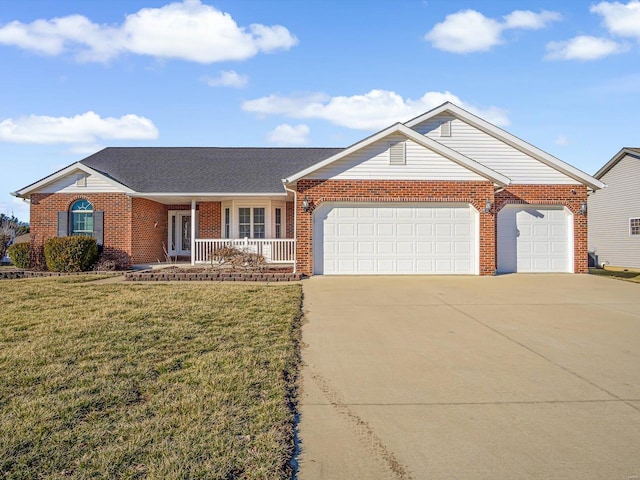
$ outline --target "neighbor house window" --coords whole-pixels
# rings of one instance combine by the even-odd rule
[[[280,208],[275,208],[275,238],[280,239],[278,238],[282,238],[282,209]]]
[[[629,227],[630,235],[634,236],[635,235],[640,235],[640,218],[631,218],[629,221]]]
[[[70,210],[71,215],[70,230],[70,235],[75,235],[94,236],[94,209],[92,204],[88,200],[84,200],[79,200],[73,203]]]
[[[239,238],[265,238],[265,208],[262,207],[258,208],[243,207],[238,209],[239,217]]]

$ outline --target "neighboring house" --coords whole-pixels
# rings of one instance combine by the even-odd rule
[[[595,174],[595,178],[606,184],[605,188],[588,198],[589,222],[588,243],[589,251],[595,253],[598,263],[614,266],[640,268],[640,148],[623,148]]]
[[[26,233],[15,237],[13,240],[13,242],[14,244],[19,243],[26,243],[30,242],[30,233]]]
[[[133,264],[163,261],[166,254],[188,257],[193,263],[207,262],[216,248],[230,243],[263,254],[268,262],[293,264],[303,274],[464,274],[491,275],[504,272],[587,272],[587,191],[601,188],[603,183],[478,117],[448,102],[404,124],[397,123],[345,149],[327,148],[107,148],[13,193],[31,201],[31,234],[36,247],[49,237],[82,234],[94,235],[106,250]]]

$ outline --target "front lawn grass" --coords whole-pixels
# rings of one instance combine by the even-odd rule
[[[609,268],[604,269],[598,268],[590,268],[589,273],[591,274],[608,277],[629,281],[636,283],[640,283],[640,272],[636,271],[631,271],[627,269],[614,267],[615,268]]]
[[[293,450],[293,426],[292,395],[297,368],[301,289],[300,285],[268,286],[208,283],[188,284],[122,284],[94,285],[76,276],[73,283],[52,279],[2,280],[3,306],[0,312],[0,477],[15,479],[40,478],[153,478],[278,479],[291,477],[289,463]]]

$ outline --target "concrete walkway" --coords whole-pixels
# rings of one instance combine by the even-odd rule
[[[299,480],[330,479],[637,479],[640,474],[640,285],[586,275],[508,275],[495,277],[314,277],[303,282],[305,314],[301,406]]]

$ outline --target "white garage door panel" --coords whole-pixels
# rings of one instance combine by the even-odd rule
[[[475,274],[477,268],[476,255],[476,219],[469,205],[430,205],[412,206],[355,204],[325,204],[314,212],[314,274]]]
[[[563,207],[555,207],[507,206],[500,211],[498,217],[498,271],[502,273],[517,272],[573,272],[572,249],[573,218],[571,213]]]

